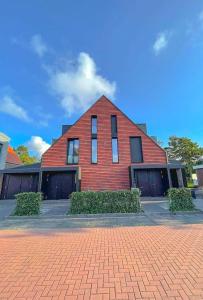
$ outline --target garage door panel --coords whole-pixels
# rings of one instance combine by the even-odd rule
[[[2,194],[1,198],[4,199],[14,199],[16,194],[24,192],[37,192],[38,182],[38,174],[4,174],[4,177],[2,190]]]
[[[135,179],[137,187],[140,188],[142,197],[143,196],[153,196],[151,197],[159,196],[163,196],[167,188],[165,183],[166,181],[164,177],[164,173],[162,169],[143,169],[141,170],[135,170]]]
[[[69,195],[74,191],[75,191],[75,172],[45,172],[43,175],[42,185],[42,189],[44,196],[45,199],[53,200],[60,199],[68,199]]]

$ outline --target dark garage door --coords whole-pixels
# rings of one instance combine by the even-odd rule
[[[141,170],[135,170],[135,179],[137,187],[140,188],[141,192],[142,192],[141,196],[153,196],[151,197],[158,196],[163,196],[166,192],[168,188],[168,180],[167,171],[164,169],[143,169]]]
[[[42,186],[42,190],[44,194],[44,198],[47,199],[51,200],[60,199],[68,199],[69,195],[76,189],[75,178],[75,172],[70,172],[65,171],[67,172],[44,172],[43,175]]]
[[[4,199],[13,199],[17,193],[26,192],[37,192],[38,188],[38,178],[39,178],[38,174],[4,174],[3,184],[2,189],[2,193],[1,198]]]

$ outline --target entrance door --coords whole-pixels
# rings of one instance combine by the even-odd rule
[[[164,185],[164,177],[165,175],[162,169],[143,169],[141,170],[135,170],[135,177],[136,185],[141,191],[141,195],[144,196],[153,196],[151,197],[158,196],[163,196],[166,189],[166,187]]]
[[[44,198],[49,200],[62,199],[68,199],[70,194],[76,189],[75,178],[75,172],[69,172],[71,171],[67,172],[46,172],[43,174],[42,189],[42,190],[44,194]]]

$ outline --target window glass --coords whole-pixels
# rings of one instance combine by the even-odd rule
[[[112,138],[112,159],[113,163],[118,163],[119,159],[118,152],[118,139],[116,138]]]
[[[77,164],[79,160],[79,139],[73,139],[68,141],[68,164]]]
[[[131,162],[134,163],[139,163],[143,162],[143,157],[142,146],[142,142],[141,137],[130,137],[130,141],[131,157]]]
[[[97,139],[92,139],[92,160],[91,158],[92,163],[97,163]]]
[[[111,118],[111,125],[112,137],[117,137],[117,116],[116,115],[112,115]]]
[[[91,123],[92,121],[92,134],[97,134],[97,116],[92,116]]]

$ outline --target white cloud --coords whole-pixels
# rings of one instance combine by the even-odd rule
[[[169,38],[169,33],[165,32],[160,32],[162,33],[159,33],[153,45],[153,50],[156,55],[159,55],[161,51],[167,47],[168,46]]]
[[[43,57],[44,55],[48,50],[47,46],[40,35],[38,34],[34,35],[33,35],[31,39],[30,44],[32,49],[38,56]]]
[[[40,136],[32,136],[30,140],[30,141],[27,142],[27,145],[30,151],[31,151],[36,155],[39,157],[41,157],[44,152],[50,147],[50,144],[46,143]]]
[[[69,63],[67,67],[63,70],[58,69],[49,73],[50,77],[49,85],[54,92],[58,97],[60,101],[61,105],[68,114],[71,115],[75,112],[82,111],[86,110],[99,97],[104,94],[110,98],[114,99],[116,88],[116,82],[110,82],[102,76],[98,74],[96,65],[94,61],[89,54],[83,52],[79,54],[79,55],[77,60],[74,65]]]
[[[3,96],[5,97],[0,98],[0,112],[2,112],[6,114],[10,115],[19,119],[23,121],[30,122],[31,120],[31,119],[28,115],[28,114],[25,109],[17,104],[16,103],[12,98],[8,96]]]

